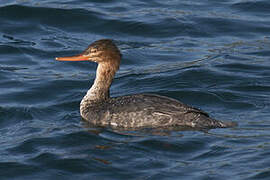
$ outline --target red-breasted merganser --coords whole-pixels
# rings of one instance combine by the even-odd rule
[[[59,57],[55,60],[62,61],[92,61],[98,63],[95,80],[94,83],[82,100],[80,104],[80,113],[83,119],[97,126],[126,129],[157,128],[185,127],[198,128],[223,128],[236,126],[236,123],[232,122],[224,122],[210,118],[208,114],[200,110],[184,104],[177,100],[167,97],[154,94],[137,94],[111,98],[110,95],[109,90],[115,74],[119,67],[121,59],[121,54],[119,50],[112,40],[108,39],[103,39],[94,42],[82,53],[78,55],[67,57]]]

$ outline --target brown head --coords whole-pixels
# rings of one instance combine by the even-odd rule
[[[121,54],[119,50],[112,40],[108,39],[102,39],[96,41],[89,45],[87,49],[84,50],[81,54],[73,56],[65,57],[57,57],[56,60],[61,61],[92,61],[101,64],[107,65],[116,70],[118,70],[120,64],[121,58]]]

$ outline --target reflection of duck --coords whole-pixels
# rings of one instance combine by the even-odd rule
[[[115,74],[119,67],[121,59],[121,55],[119,50],[112,40],[102,39],[91,44],[82,54],[69,57],[60,57],[55,59],[59,61],[79,61],[88,60],[98,63],[96,74],[96,78],[93,85],[81,101],[80,107],[80,111],[82,118],[96,125],[106,127],[131,129],[144,128],[162,128],[181,127],[185,126],[195,128],[222,128],[235,126],[236,124],[232,122],[223,122],[210,118],[208,114],[198,109],[191,107],[171,98],[153,94],[139,94],[123,96],[122,97],[110,98],[109,90]]]

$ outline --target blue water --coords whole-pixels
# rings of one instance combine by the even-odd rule
[[[143,179],[270,179],[270,10],[270,2],[266,0],[195,0],[191,1],[163,0],[134,1],[95,0],[91,1],[81,0],[58,1],[48,0],[41,1],[27,0],[1,0],[0,5],[0,143],[0,179]],[[217,119],[237,122],[239,127],[227,129],[214,129],[207,132],[191,131],[159,132],[155,133],[141,132],[119,132],[87,126],[80,118],[79,105],[81,99],[94,81],[96,64],[88,62],[58,62],[53,59],[58,56],[71,55],[81,52],[92,42],[102,38],[110,38],[115,40],[123,55],[122,63],[111,89],[112,96],[148,92],[169,96],[204,110]]]

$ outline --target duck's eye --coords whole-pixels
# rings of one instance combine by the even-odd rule
[[[98,51],[95,49],[91,49],[91,53],[96,53]]]

